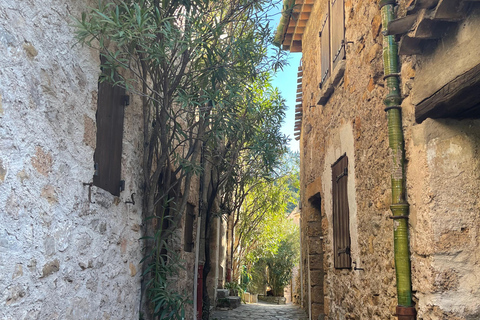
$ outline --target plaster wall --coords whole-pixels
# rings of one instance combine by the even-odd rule
[[[14,1],[0,0],[0,268],[0,319],[137,319],[139,314],[141,259],[141,176],[142,122],[140,105],[134,96],[125,111],[122,169],[122,177],[126,182],[126,190],[118,197],[92,186],[89,202],[89,187],[82,184],[93,181],[93,155],[96,143],[97,82],[100,70],[98,53],[76,45],[72,17],[80,17],[81,11],[93,4],[85,1],[64,1],[42,0]],[[125,204],[135,192],[135,204]]]
[[[434,50],[423,55],[419,56],[416,68],[415,85],[412,89],[412,103],[417,104],[433,94],[455,78],[473,68],[480,63],[480,56],[478,52],[480,41],[478,37],[478,31],[480,27],[480,9],[473,9],[465,20],[448,32],[448,34],[437,43]]]

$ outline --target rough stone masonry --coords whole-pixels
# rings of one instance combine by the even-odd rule
[[[97,94],[99,70],[99,54],[76,44],[72,17],[79,17],[80,13],[95,2],[68,0],[63,1],[45,0],[0,1],[0,319],[137,319],[139,305],[141,245],[140,240],[141,200],[134,205],[125,203],[134,191],[140,200],[141,136],[137,133],[142,124],[139,104],[134,101],[125,109],[125,117],[122,164],[122,178],[126,181],[124,190],[118,198],[98,188],[83,185],[92,181],[94,171],[93,156],[95,148]]]

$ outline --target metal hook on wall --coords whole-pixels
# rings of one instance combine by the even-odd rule
[[[88,200],[90,203],[94,203],[96,202],[92,202],[91,197],[91,189],[93,185],[93,182],[85,183],[84,181],[83,186],[88,186]]]
[[[135,202],[134,197],[135,193],[132,193],[131,196],[131,200],[129,200],[125,201],[125,204],[130,204],[135,205]]]

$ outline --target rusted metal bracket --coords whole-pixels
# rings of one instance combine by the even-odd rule
[[[91,199],[91,189],[93,185],[93,182],[85,183],[84,181],[83,186],[88,186],[88,199],[89,203],[93,203],[92,204],[96,202],[92,202]]]
[[[339,175],[336,178],[336,179],[337,184],[339,180],[343,177],[348,175],[348,169],[349,168],[345,167],[343,172]]]
[[[338,248],[337,254],[338,256],[343,253],[348,254],[346,255],[350,255],[351,253],[350,247],[348,246],[346,246],[346,247],[342,249],[343,248]]]
[[[354,268],[354,270],[359,271],[364,271],[364,268],[358,268],[357,265],[356,261],[353,262]]]

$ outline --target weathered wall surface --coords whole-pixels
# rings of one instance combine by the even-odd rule
[[[323,304],[326,319],[395,319],[396,294],[393,252],[393,224],[389,217],[391,213],[390,166],[386,117],[382,100],[386,93],[383,82],[382,37],[380,30],[380,12],[377,1],[346,1],[345,6],[346,39],[354,43],[347,46],[345,75],[324,107],[316,104],[319,78],[318,69],[320,62],[318,33],[323,19],[311,18],[325,16],[326,1],[316,1],[303,36],[303,118],[301,144],[301,173],[303,261],[307,263],[313,240],[318,241],[312,248],[323,252],[323,260],[310,261],[311,269],[323,270],[324,283]],[[480,139],[477,120],[427,120],[420,124],[415,124],[414,107],[409,96],[410,90],[420,92],[425,79],[415,80],[415,70],[432,62],[426,57],[414,56],[401,58],[402,93],[406,98],[402,104],[406,145],[407,196],[411,206],[410,231],[414,299],[418,312],[418,319],[479,319],[479,290],[475,280],[480,274],[478,258],[479,254],[479,164],[478,156]],[[347,153],[349,164],[348,191],[352,248],[352,260],[361,270],[341,270],[333,268],[331,166],[343,153]],[[316,192],[320,192],[321,231],[313,235],[311,222],[319,220],[314,215],[316,206],[308,200]],[[308,312],[308,279],[304,279],[305,308]],[[460,28],[459,42],[466,37],[464,29]],[[312,310],[312,319],[316,319],[321,312]],[[312,294],[312,302],[319,297]],[[447,50],[441,44],[438,49]]]
[[[126,182],[126,189],[119,198],[93,186],[90,203],[88,187],[82,184],[91,182],[93,175],[93,157],[96,141],[95,115],[97,104],[97,82],[100,71],[98,53],[75,45],[71,16],[79,16],[88,4],[84,1],[58,1],[38,0],[18,1],[0,0],[0,267],[0,319],[137,319],[139,305],[141,245],[139,241],[141,226],[141,136],[138,131],[142,126],[139,104],[134,101],[126,109],[123,146],[122,177]],[[135,191],[135,205],[125,203]]]

